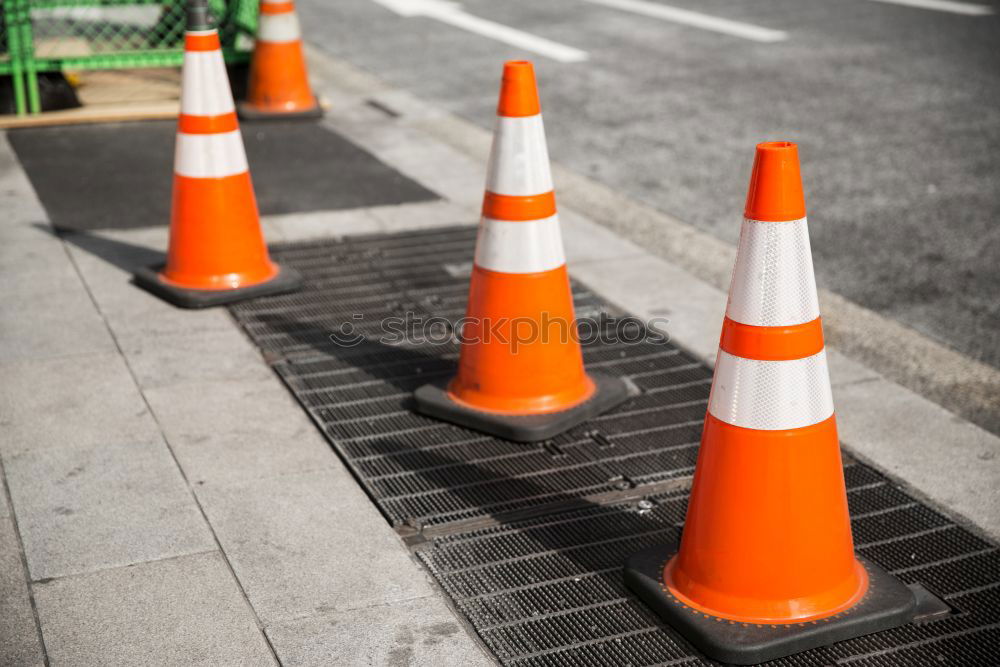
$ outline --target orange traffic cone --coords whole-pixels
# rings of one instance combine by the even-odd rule
[[[626,565],[626,582],[644,601],[709,657],[739,664],[756,663],[903,624],[913,618],[915,602],[911,591],[875,564],[855,555],[811,257],[796,145],[785,141],[758,145],[686,522],[676,555],[659,546],[633,556]]]
[[[309,84],[306,64],[302,48],[301,31],[293,0],[260,0],[259,22],[255,46],[251,62],[247,94],[247,100],[239,105],[240,118],[251,120],[285,118],[318,118],[322,116],[322,109]]]
[[[280,268],[270,260],[262,233],[247,161],[216,31],[208,22],[207,0],[189,0],[182,77],[182,99],[175,150],[173,198],[168,257],[165,267],[140,269],[135,276],[137,284],[177,305],[192,308],[220,305],[247,298],[290,291],[300,287],[301,278],[294,270]]]
[[[457,376],[446,386],[425,384],[414,395],[420,412],[508,439],[529,442],[552,437],[622,401],[628,392],[620,378],[585,373],[574,315],[573,300],[566,268],[544,133],[533,69],[530,62],[507,62],[504,69],[496,127],[476,248]]]

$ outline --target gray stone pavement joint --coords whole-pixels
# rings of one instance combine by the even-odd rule
[[[418,665],[461,665],[471,667],[495,664],[485,653],[470,652],[463,637],[463,628],[441,598],[433,596],[293,621],[280,622],[268,628],[268,634],[283,665],[287,667],[340,664],[397,666]]]
[[[43,633],[52,663],[56,665],[275,665],[276,661],[237,588],[220,554],[214,551],[58,579],[35,586]]]
[[[170,455],[160,438],[143,442],[106,444],[89,447],[51,447],[28,451],[4,457],[4,463],[32,580],[47,579],[214,549],[215,544]]]
[[[41,666],[48,662],[41,640],[40,631],[18,527],[10,505],[3,466],[0,461],[0,641],[0,664],[15,667]]]
[[[342,465],[330,469],[281,475],[238,483],[205,485],[196,491],[227,555],[250,600],[265,626],[288,620],[388,604],[432,595],[435,589],[426,573],[413,559],[373,505]]]

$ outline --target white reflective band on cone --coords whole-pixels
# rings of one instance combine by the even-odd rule
[[[189,51],[184,53],[182,76],[181,114],[213,116],[231,113],[235,108],[228,78],[223,61],[221,51]]]
[[[541,115],[525,117],[497,117],[485,189],[495,194],[515,196],[527,196],[543,194],[553,190],[553,186],[543,124]]]
[[[301,37],[301,31],[296,12],[288,12],[279,14],[260,14],[259,18],[258,39],[263,42],[274,43],[281,43],[298,41]]]
[[[175,148],[175,174],[195,178],[219,178],[248,172],[248,165],[240,130],[235,130],[230,132],[215,134],[190,134],[178,133]]]
[[[475,256],[475,264],[482,268],[498,272],[524,274],[553,270],[564,265],[565,261],[558,214],[544,219],[529,221],[508,221],[483,218],[479,227]]]
[[[807,358],[784,361],[764,361],[741,358],[720,350],[717,359],[708,410],[714,417],[734,426],[763,430],[782,430],[799,428],[822,422],[831,416],[834,411],[825,350]]]
[[[794,221],[768,222],[745,219],[742,225],[726,314],[732,320],[753,326],[787,326],[809,322],[820,316],[806,218]]]

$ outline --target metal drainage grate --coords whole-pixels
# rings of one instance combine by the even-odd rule
[[[683,491],[650,496],[652,508],[639,510],[634,503],[598,506],[435,539],[418,554],[502,662],[512,665],[648,665],[668,663],[710,664],[633,598],[621,582],[621,563],[629,554],[675,535],[684,517],[686,497]],[[855,539],[860,551],[893,571],[907,583],[921,582],[946,600],[957,612],[941,620],[855,639],[772,663],[791,665],[867,664],[950,665],[995,664],[1000,638],[997,605],[1000,600],[1000,558],[996,549],[932,510],[917,503],[868,468],[855,463],[846,468]]]
[[[329,338],[347,321],[366,334],[376,332],[382,319],[410,312],[422,317],[440,316],[455,320],[464,315],[468,278],[460,268],[469,262],[476,230],[454,228],[438,231],[286,246],[275,251],[276,260],[303,271],[307,286],[301,293],[249,302],[232,308],[237,318],[256,343],[275,360],[274,367],[348,463],[393,524],[432,525],[554,503],[689,474],[693,468],[711,375],[698,361],[668,343],[587,345],[584,352],[587,365],[631,378],[645,392],[611,412],[550,441],[532,446],[504,441],[418,415],[411,410],[411,392],[426,381],[453,373],[458,349],[453,345],[394,346],[371,340],[346,348]],[[578,313],[610,312],[593,293],[576,285],[575,298]]]
[[[584,352],[588,366],[629,377],[642,392],[615,410],[548,442],[532,445],[505,442],[412,413],[410,394],[420,383],[452,373],[457,351],[452,345],[393,346],[369,341],[347,348],[329,339],[347,321],[361,332],[374,333],[381,318],[403,315],[461,317],[464,308],[475,230],[465,227],[284,246],[274,250],[276,259],[302,271],[307,281],[303,292],[236,305],[231,310],[369,493],[502,663],[516,666],[709,664],[622,586],[621,565],[628,554],[675,537],[683,519],[712,373],[680,349],[665,343],[587,345]],[[869,467],[849,461],[845,469],[857,549],[910,583],[920,583],[946,601],[953,612],[940,619],[844,642],[774,662],[779,665],[996,664],[1000,651],[1000,550],[912,498]],[[584,287],[574,285],[578,315],[614,311]]]

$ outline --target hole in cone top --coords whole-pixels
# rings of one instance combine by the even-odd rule
[[[528,61],[511,61],[505,62],[498,107],[499,116],[516,117],[532,116],[540,113],[540,106],[532,63]]]
[[[767,221],[785,221],[801,219],[806,216],[806,211],[802,187],[797,147],[793,142],[780,141],[757,144],[755,157],[744,214],[748,219]]]

